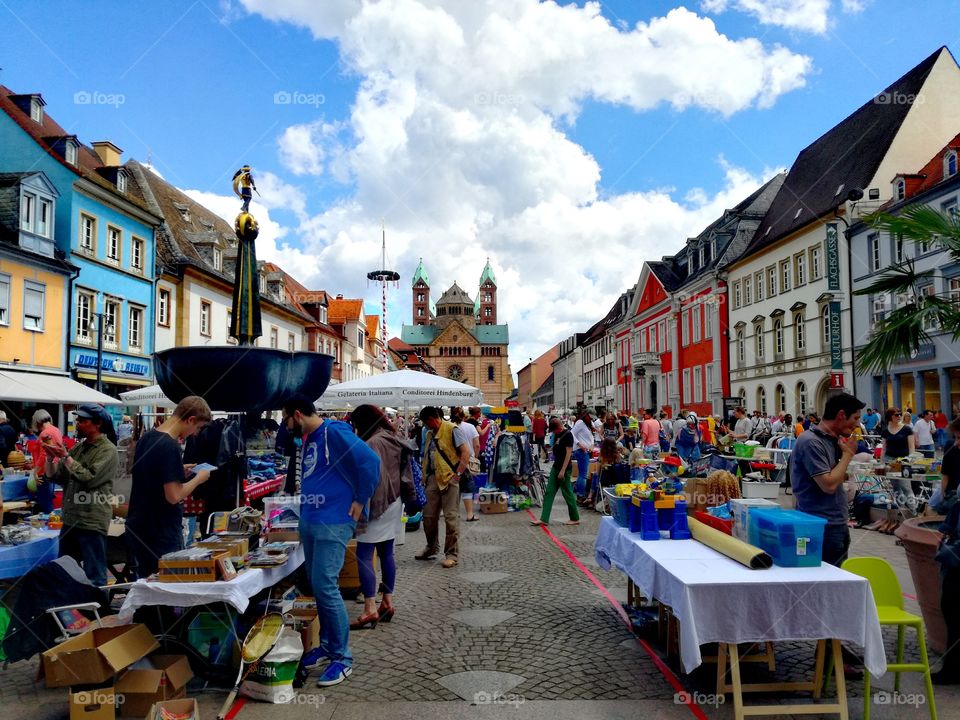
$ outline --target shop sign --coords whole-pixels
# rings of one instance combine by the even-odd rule
[[[100,365],[101,370],[110,372],[117,371],[133,375],[145,376],[149,374],[149,365],[145,364],[128,361],[120,361],[119,369],[115,365],[115,360],[108,358],[102,358]],[[79,354],[76,358],[75,365],[80,368],[88,368],[95,369],[97,366],[97,357],[94,355]]]
[[[831,371],[843,370],[841,326],[840,311],[841,306],[839,301],[831,301],[828,305],[828,313],[830,345]]]
[[[519,401],[517,400],[506,400],[505,402],[505,406],[507,407],[514,408],[519,407]]]
[[[830,389],[844,389],[844,372],[832,372],[830,375]]]
[[[841,290],[840,283],[839,237],[838,231],[838,227],[836,223],[828,223],[826,226],[826,267],[828,283],[828,291],[837,291]]]

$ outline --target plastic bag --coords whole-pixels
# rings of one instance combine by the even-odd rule
[[[296,673],[303,651],[303,646],[300,634],[285,625],[275,646],[254,668],[241,685],[240,694],[253,699],[278,704],[293,702],[297,694],[293,686]]]

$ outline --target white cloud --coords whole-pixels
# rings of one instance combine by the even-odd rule
[[[366,3],[338,0],[242,0],[248,11],[308,28],[317,37],[337,41],[344,66],[361,78],[348,118],[289,127],[278,141],[281,161],[293,174],[351,180],[351,195],[320,213],[304,217],[285,200],[290,193],[285,185],[264,204],[297,212],[298,227],[286,229],[261,221],[264,255],[278,253],[277,262],[309,286],[369,299],[377,293],[366,284],[365,273],[380,264],[380,218],[385,216],[391,263],[404,277],[389,321],[392,335],[410,318],[409,278],[420,255],[428,266],[434,299],[455,280],[474,295],[486,257],[490,257],[499,282],[499,320],[509,323],[514,358],[535,357],[571,332],[584,330],[604,314],[618,295],[636,281],[643,260],[666,255],[756,188],[763,179],[727,164],[721,191],[685,190],[678,201],[668,190],[601,197],[601,169],[595,158],[565,133],[587,100],[644,110],[665,104],[728,115],[750,107],[769,107],[783,94],[802,86],[812,67],[809,58],[753,38],[731,39],[718,31],[713,21],[681,8],[629,28],[612,26],[593,1],[581,6],[522,0],[489,0],[483,3],[400,0]],[[228,216],[236,213],[235,201],[229,199]],[[291,249],[293,231],[302,249]]]
[[[719,14],[731,9],[752,15],[763,24],[781,26],[786,28],[820,34],[826,33],[830,23],[830,12],[833,6],[833,0],[702,0],[701,6],[704,11]],[[841,9],[846,13],[860,13],[865,7],[867,0],[840,0]]]

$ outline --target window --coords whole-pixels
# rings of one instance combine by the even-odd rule
[[[766,394],[763,386],[759,386],[756,393],[756,409],[760,410],[761,414],[765,417],[767,413]]]
[[[701,319],[702,310],[700,305],[696,305],[692,310],[691,317],[692,315],[693,331],[693,342],[700,342],[701,338],[701,332],[702,328]]]
[[[767,270],[767,277],[768,282],[767,293],[768,297],[774,297],[777,293],[776,280],[777,282],[777,271],[775,266],[770,266]]]
[[[107,298],[104,305],[103,324],[103,341],[105,345],[115,348],[117,345],[117,334],[119,323],[120,302],[112,298]]]
[[[695,248],[691,247],[688,253],[690,268],[689,275],[693,275],[697,270],[697,262],[698,256]]]
[[[258,278],[258,288],[260,293],[265,295],[267,288],[266,278],[265,275],[261,273]]]
[[[818,245],[810,248],[810,264],[811,280],[817,280],[821,279],[823,275],[822,250],[822,246]]]
[[[144,251],[145,243],[141,238],[133,237],[131,241],[131,268],[134,270],[142,273],[144,268]]]
[[[713,363],[706,365],[706,392],[708,401],[712,398],[714,390],[714,367]]]
[[[780,275],[781,281],[780,292],[783,293],[790,291],[792,285],[791,280],[791,269],[789,260],[784,260],[780,262]]]
[[[125,173],[120,170],[117,174],[117,180],[116,185],[118,192],[125,193],[127,189],[127,181]]]
[[[923,329],[927,331],[935,331],[940,329],[937,317],[934,315],[929,313],[924,315],[923,322]],[[933,283],[926,285],[920,289],[920,296],[928,298],[935,297],[936,293]]]
[[[53,203],[49,200],[41,198],[39,201],[39,207],[35,232],[43,237],[50,238],[53,224]]]
[[[799,421],[807,412],[807,392],[805,383],[801,381],[796,384],[796,410],[795,415]]]
[[[157,316],[158,320],[158,324],[165,327],[169,327],[170,300],[171,295],[169,290],[161,288],[158,291]]]
[[[108,225],[107,234],[106,254],[107,260],[115,263],[119,262],[121,247],[121,231],[117,228]]]
[[[694,402],[703,402],[702,367],[698,366],[693,369],[693,388]]]
[[[65,152],[64,154],[65,160],[68,164],[76,166],[77,164],[77,147],[73,140],[67,140],[65,144]]]
[[[742,303],[741,288],[741,283],[738,281],[734,283],[734,309],[740,308]]]
[[[805,349],[805,320],[802,312],[798,312],[794,315],[795,337],[795,346],[797,351],[801,351]]]
[[[131,305],[129,309],[128,344],[129,350],[142,349],[143,345],[142,329],[143,315],[143,308]]]
[[[756,301],[759,302],[764,299],[764,273],[761,271],[754,274],[755,295]]]
[[[10,290],[11,276],[6,274],[0,274],[0,325],[9,325],[10,321]]]
[[[364,345],[364,333],[362,328],[358,328],[357,341],[357,347],[362,349]]]
[[[24,330],[38,331],[42,332],[44,328],[44,316],[45,284],[27,280],[24,285],[24,307],[23,326]]]
[[[743,281],[744,291],[744,305],[750,305],[752,302],[752,284],[749,277]]]
[[[20,225],[21,229],[29,232],[33,232],[35,212],[37,199],[35,195],[30,193],[24,193],[21,198],[21,220]]]
[[[905,183],[904,179],[900,178],[895,181],[894,188],[894,196],[896,200],[901,200],[905,199]]]
[[[665,351],[666,347],[666,341],[665,337],[666,329],[666,325],[665,321],[660,321],[658,325],[658,344],[657,351],[661,352]]]
[[[701,268],[704,267],[705,261],[705,250],[703,245],[701,244],[699,248],[699,265]]]
[[[42,124],[43,118],[43,106],[41,100],[38,98],[31,98],[30,109],[30,116],[33,121],[39,124]]]
[[[957,154],[955,151],[951,151],[946,154],[944,165],[944,173],[945,177],[951,177],[957,173]]]
[[[825,352],[830,348],[830,319],[829,306],[824,305],[821,311],[822,332],[823,342],[822,351]]]
[[[945,214],[951,216],[954,220],[956,222],[960,213],[958,210],[958,202],[956,198],[946,201],[941,204],[941,211]]]
[[[223,254],[222,250],[218,247],[213,247],[213,266],[216,271],[222,271],[223,267]]]
[[[713,324],[714,306],[711,302],[704,305],[703,309],[704,313],[704,339],[710,339],[713,335]]]
[[[874,272],[879,271],[881,266],[880,240],[879,233],[873,233],[868,236],[868,240],[870,263],[870,270]]]
[[[488,318],[492,317],[492,308],[488,307],[484,307],[484,316]]]
[[[212,307],[210,301],[201,301],[200,306],[200,334],[206,337],[210,337],[211,333],[210,323],[211,321]]]
[[[762,324],[758,324],[754,327],[755,335],[755,343],[757,359],[762,359],[764,355],[764,333]]]
[[[295,349],[295,337],[293,333],[288,332],[288,340],[287,347],[288,351],[293,352]]]
[[[417,308],[417,317],[424,317],[424,309],[422,308]]]
[[[775,355],[782,356],[784,351],[783,326],[781,319],[777,319],[774,323],[775,354]]]
[[[800,253],[794,256],[794,273],[795,281],[794,286],[799,287],[806,284],[806,260],[803,253]]]
[[[871,303],[871,315],[870,317],[871,327],[876,325],[884,319],[889,309],[889,297],[884,294],[872,298]]]
[[[690,388],[690,384],[691,380],[690,375],[690,369],[688,368],[682,370],[682,379],[683,383],[682,394],[682,403],[690,402],[691,397]]]
[[[495,378],[495,369],[493,365],[489,365],[487,368],[487,380],[492,382]]]
[[[783,385],[777,384],[775,391],[775,412],[778,414],[782,414],[786,412],[786,394]]]
[[[743,365],[745,361],[745,343],[744,334],[742,329],[737,329],[736,334],[738,364]]]
[[[948,289],[949,299],[951,303],[956,304],[960,303],[960,278],[951,278],[948,282]]]
[[[96,238],[96,220],[91,216],[84,214],[81,215],[79,246],[82,251],[93,254],[95,250]]]
[[[688,311],[683,311],[681,314],[681,327],[682,345],[686,347],[689,343],[689,315]],[[642,353],[645,349],[643,342],[643,335],[641,335],[641,343],[640,347]]]
[[[76,337],[78,341],[90,341],[90,331],[94,298],[93,294],[86,291],[78,290],[77,294],[76,333]]]

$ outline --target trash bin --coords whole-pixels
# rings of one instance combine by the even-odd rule
[[[933,650],[941,654],[945,651],[947,638],[945,622],[940,607],[941,582],[940,577],[940,565],[934,559],[941,537],[937,529],[943,520],[943,516],[929,516],[906,519],[894,533],[901,540],[905,550],[927,634],[929,645]]]

